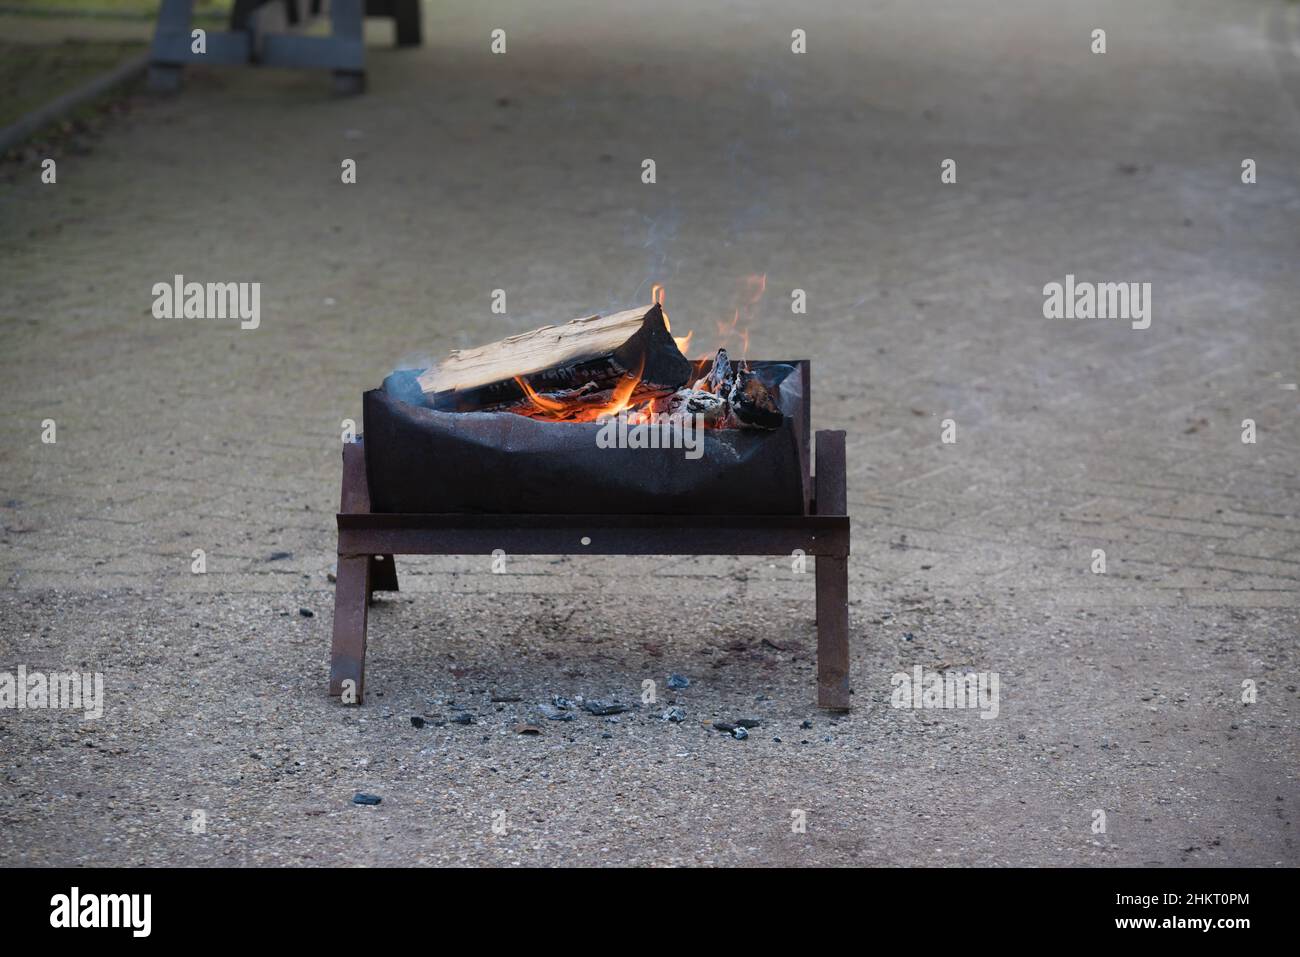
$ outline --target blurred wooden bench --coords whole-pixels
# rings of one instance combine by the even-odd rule
[[[205,31],[203,53],[194,52],[193,0],[162,0],[150,55],[149,86],[156,91],[170,92],[180,88],[183,67],[188,63],[257,64],[284,67],[332,70],[335,92],[350,94],[365,91],[365,59],[363,25],[364,16],[389,17],[395,21],[396,46],[418,46],[421,41],[420,0],[235,0],[228,31]],[[331,28],[329,36],[309,36],[301,32],[316,18],[328,15]]]

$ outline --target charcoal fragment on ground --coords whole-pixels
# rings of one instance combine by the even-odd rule
[[[596,716],[610,716],[624,713],[632,710],[630,706],[625,705],[613,702],[608,703],[593,699],[585,701],[583,705],[583,709]]]
[[[547,703],[542,703],[537,706],[537,709],[546,719],[554,721],[571,721],[576,718],[573,712],[559,708]]]

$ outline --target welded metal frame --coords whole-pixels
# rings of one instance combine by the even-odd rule
[[[374,591],[398,591],[394,555],[490,554],[497,549],[520,555],[582,554],[605,555],[793,555],[797,550],[814,557],[817,623],[818,705],[828,709],[846,711],[850,705],[847,564],[850,547],[850,521],[847,513],[845,432],[828,430],[816,432],[814,490],[803,515],[757,515],[413,514],[375,513],[371,511],[363,441],[344,446],[341,503],[337,517],[338,555],[329,694],[341,696],[350,681],[348,701],[363,702],[368,606]]]

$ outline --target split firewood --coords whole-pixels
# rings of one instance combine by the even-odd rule
[[[539,396],[595,386],[598,391],[628,389],[631,380],[631,400],[638,401],[671,394],[687,383],[692,364],[681,354],[666,325],[661,307],[656,304],[610,315],[577,319],[560,326],[544,327],[477,348],[453,351],[442,364],[421,374],[418,380],[428,402],[435,408],[462,411],[482,410],[528,402],[530,390]],[[590,390],[581,397],[591,398]]]

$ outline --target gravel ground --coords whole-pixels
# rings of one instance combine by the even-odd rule
[[[291,71],[191,70],[181,97],[135,103],[83,149],[58,156],[58,184],[40,185],[37,156],[6,166],[0,192],[0,669],[102,671],[105,715],[0,710],[0,864],[762,864],[1295,865],[1300,508],[1296,430],[1300,230],[1300,14],[1293,3],[948,2],[808,6],[629,4],[594,19],[580,2],[427,10],[424,49],[370,48],[371,90],[363,99],[332,100],[325,77]],[[326,694],[340,425],[396,362],[647,299],[650,281],[665,281],[675,332],[693,328],[704,345],[745,299],[749,275],[766,275],[767,295],[748,311],[754,356],[812,358],[815,427],[848,430],[853,712],[839,717],[815,709],[812,579],[784,559],[507,558],[507,574],[492,574],[488,556],[398,560],[402,590],[372,608],[365,707],[346,709]],[[150,287],[174,276],[263,283],[261,327],[152,319]],[[1043,319],[1043,286],[1065,278],[1153,283],[1152,325]],[[891,707],[892,675],[918,667],[998,673],[999,713]],[[550,721],[536,709],[558,696],[623,702],[629,713]],[[742,741],[711,725],[757,720]],[[792,28],[808,30],[808,54],[788,53]],[[486,50],[495,27],[508,30],[508,55]],[[808,315],[789,314],[793,288],[808,291]],[[357,185],[338,182],[342,159],[358,160]],[[494,288],[508,290],[508,314],[489,312]],[[1242,158],[1257,160],[1258,183],[1240,183]],[[658,183],[639,182],[644,157],[657,159]],[[1087,49],[1097,26],[1108,30],[1107,54]],[[938,181],[947,157],[958,160],[957,184]],[[1258,442],[1241,443],[1242,419],[1256,421]],[[44,419],[57,421],[57,443],[40,442]]]
[[[529,595],[427,596],[382,601],[373,611],[370,699],[363,709],[344,710],[321,694],[329,615],[302,618],[298,610],[328,601],[320,591],[298,591],[266,603],[213,596],[181,601],[142,594],[8,597],[0,607],[4,631],[41,650],[28,667],[105,667],[109,689],[104,719],[81,723],[64,714],[29,712],[3,725],[0,747],[16,757],[6,774],[5,861],[26,864],[459,864],[1292,865],[1295,721],[1295,613],[1144,611],[1055,615],[969,600],[949,606],[905,605],[858,648],[856,707],[849,718],[820,714],[808,700],[815,664],[807,608],[769,600],[689,600],[661,614],[669,637],[651,642],[632,624],[611,627],[608,596],[591,594],[563,604]],[[975,712],[894,710],[887,690],[862,680],[914,666],[997,669],[1003,688],[998,719],[982,721]],[[625,715],[547,721],[535,705],[582,695],[636,705]],[[1264,706],[1243,710],[1232,685],[1242,673],[1257,674]],[[710,627],[701,641],[698,623],[715,612],[740,623],[742,610],[774,627]],[[631,597],[616,603],[641,621],[661,611],[653,600]],[[712,729],[713,721],[758,720],[744,741]],[[658,704],[639,704],[644,679],[658,681]],[[357,790],[384,798],[377,808],[349,804]],[[664,682],[671,668],[692,680],[675,693]],[[1096,808],[1107,811],[1107,834],[1090,831]],[[687,713],[681,724],[660,717],[674,702]],[[1129,635],[1122,663],[1114,663],[1116,635]],[[791,832],[796,810],[806,811],[807,833]],[[206,833],[191,833],[196,809],[206,817]]]

